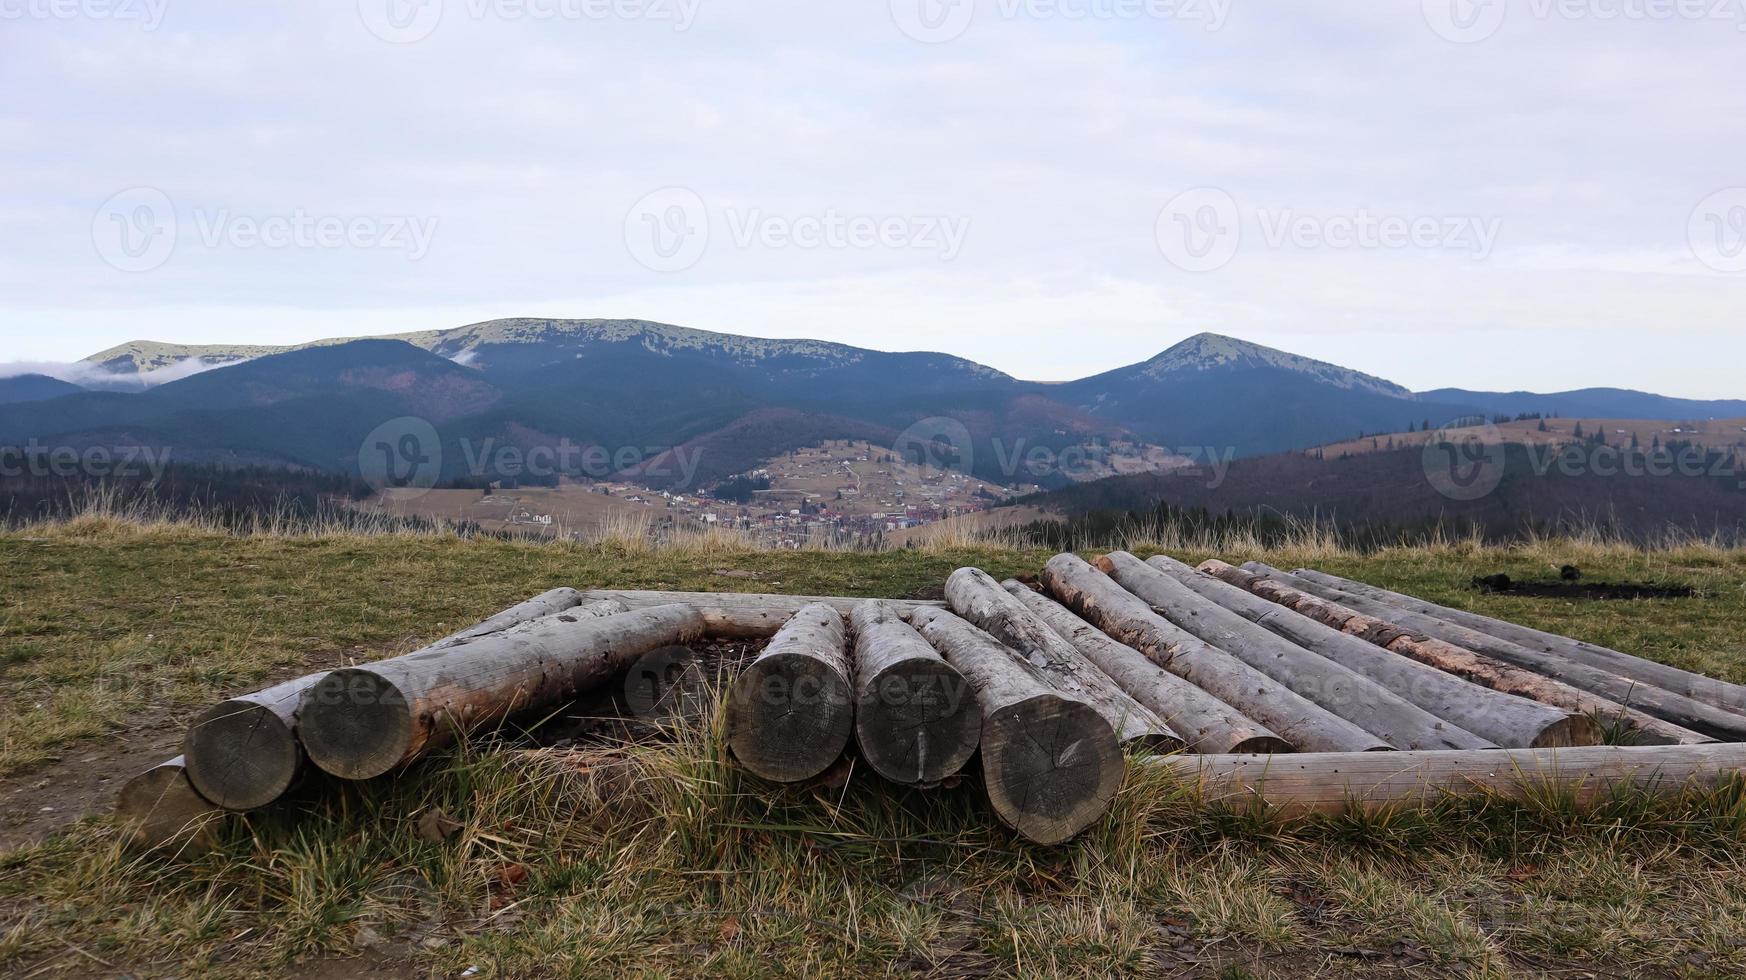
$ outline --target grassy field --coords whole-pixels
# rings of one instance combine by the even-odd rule
[[[1069,847],[1029,848],[993,825],[972,784],[933,793],[901,792],[859,775],[843,787],[768,793],[723,764],[708,730],[673,742],[609,746],[554,760],[476,747],[376,785],[311,785],[287,804],[239,823],[215,852],[196,858],[127,854],[104,819],[87,819],[0,854],[0,972],[8,975],[461,976],[489,977],[824,974],[1171,976],[1598,975],[1746,975],[1746,789],[1658,801],[1629,794],[1589,810],[1552,800],[1294,823],[1200,808],[1186,791],[1137,766],[1109,818]],[[300,672],[400,653],[553,585],[907,596],[932,594],[953,568],[973,563],[998,576],[1038,571],[1047,552],[947,546],[872,554],[746,551],[718,542],[655,551],[633,544],[545,545],[435,536],[228,536],[209,530],[89,519],[0,535],[0,796],[45,793],[151,731],[163,742],[203,703]],[[1746,682],[1746,554],[1698,547],[1656,553],[1549,541],[1502,552],[1461,545],[1354,555],[1317,547],[1263,553],[1231,545],[1219,557],[1317,567]],[[1464,586],[1477,573],[1546,576],[1573,561],[1589,578],[1694,585],[1693,599],[1573,603],[1479,595]],[[454,837],[432,843],[417,825],[435,807],[461,825]],[[1191,562],[1212,555],[1205,546],[1169,552]]]

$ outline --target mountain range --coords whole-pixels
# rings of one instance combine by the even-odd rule
[[[1147,361],[1068,383],[1030,383],[964,358],[928,352],[891,353],[820,341],[760,339],[635,320],[502,319],[452,329],[359,340],[331,340],[290,348],[133,342],[87,357],[79,386],[34,374],[0,379],[0,445],[147,445],[170,449],[183,462],[273,464],[355,474],[363,438],[384,421],[412,415],[432,423],[442,439],[444,478],[480,477],[478,447],[531,449],[563,443],[608,449],[616,473],[661,486],[675,468],[650,465],[674,449],[695,461],[697,482],[721,479],[792,449],[833,437],[897,445],[918,431],[947,447],[977,475],[1002,482],[1065,483],[1058,474],[1016,478],[1009,463],[1020,453],[1126,442],[1178,447],[1215,447],[1221,454],[1248,457],[1465,417],[1525,412],[1617,418],[1689,419],[1746,416],[1746,401],[1699,402],[1611,388],[1538,395],[1446,389],[1418,393],[1358,371],[1214,334],[1192,336]],[[150,385],[154,374],[178,379]]]

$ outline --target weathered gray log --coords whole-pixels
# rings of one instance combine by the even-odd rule
[[[756,775],[773,782],[798,782],[815,777],[831,766],[841,755],[853,731],[855,701],[852,670],[843,616],[828,604],[808,605],[795,613],[732,685],[726,708],[726,740],[738,763]]]
[[[692,605],[704,616],[708,636],[726,639],[765,639],[771,637],[796,613],[807,605],[824,602],[846,617],[864,598],[832,596],[804,596],[628,590],[590,590],[583,593],[588,599],[617,599],[633,609],[675,603]],[[944,607],[942,602],[887,600],[902,615],[923,606]]]
[[[1035,670],[986,633],[946,610],[923,607],[911,612],[911,622],[971,684],[982,710],[980,757],[985,791],[996,817],[1022,836],[1043,845],[1066,841],[1102,818],[1119,789],[1125,774],[1125,759],[1111,724],[1088,703],[1063,695],[1046,684]]]
[[[1497,748],[1496,744],[1472,734],[1389,691],[1385,686],[1285,639],[1218,605],[1129,553],[1117,550],[1097,560],[1098,567],[1177,626],[1239,659],[1301,695],[1382,739],[1394,748],[1416,750]]]
[[[1005,589],[1139,701],[1156,711],[1184,741],[1188,752],[1260,754],[1291,751],[1290,743],[1205,691],[1163,669],[1130,646],[1120,643],[1081,619],[1070,610],[1014,579],[1001,583]]]
[[[332,671],[310,690],[299,718],[299,733],[312,762],[327,772],[348,779],[367,779],[387,772],[463,735],[495,725],[518,711],[548,707],[597,686],[647,652],[695,640],[704,634],[703,618],[689,606],[669,604],[596,619],[567,610],[453,647],[423,651],[376,664]]]
[[[1138,650],[1161,667],[1208,692],[1266,726],[1300,751],[1391,751],[1391,745],[1294,692],[1227,653],[1196,638],[1152,611],[1152,607],[1073,554],[1061,554],[1048,561],[1042,578],[1053,596],[1108,634]]]
[[[187,779],[183,757],[176,757],[133,777],[124,784],[116,799],[115,813],[123,833],[132,846],[148,849],[175,847],[189,854],[201,853],[213,846],[226,811],[202,797]]]
[[[1461,626],[1316,583],[1307,579],[1288,575],[1286,579],[1308,592],[1477,652],[1539,673],[1702,734],[1728,741],[1746,741],[1746,717],[1617,674],[1534,650]]]
[[[1594,644],[1468,611],[1432,603],[1425,600],[1310,569],[1297,569],[1294,573],[1312,581],[1413,612],[1427,615],[1541,652],[1558,656],[1663,689],[1737,714],[1746,713],[1746,685],[1727,682]]]
[[[883,777],[894,782],[932,788],[964,767],[979,746],[982,721],[981,707],[967,680],[885,601],[869,600],[856,605],[850,616],[855,636],[856,707],[855,730],[861,756]]]
[[[1400,752],[1383,755],[1356,753],[1269,756],[1251,755],[1184,755],[1147,760],[1198,783],[1206,801],[1240,808],[1259,801],[1286,813],[1341,813],[1353,808],[1369,810],[1430,805],[1444,800],[1496,796],[1517,801],[1565,793],[1586,804],[1623,789],[1667,795],[1710,788],[1746,768],[1746,743],[1675,746],[1599,746],[1479,751]]]
[[[306,756],[294,730],[305,694],[329,672],[322,671],[222,702],[196,717],[183,743],[189,779],[202,795],[226,809],[244,811],[267,806],[286,792],[303,768]],[[574,610],[575,615],[604,616],[627,610],[618,602],[583,603],[581,594],[572,588],[559,588],[522,602],[434,643],[418,652],[449,648],[559,611]]]
[[[1288,640],[1377,683],[1428,712],[1502,747],[1519,748],[1598,744],[1601,731],[1591,720],[1564,710],[1486,688],[1389,651],[1311,619],[1216,577],[1215,567],[1246,575],[1223,562],[1209,561],[1198,570],[1162,555],[1147,562],[1201,596]]]
[[[1185,743],[1155,711],[1143,705],[987,574],[976,568],[959,568],[948,579],[945,588],[948,604],[956,614],[983,630],[1025,659],[1051,687],[1090,704],[1110,722],[1122,745],[1158,752],[1180,751]]]
[[[1233,569],[1220,563],[1217,567],[1230,583],[1249,589],[1261,597],[1386,649],[1483,686],[1578,713],[1597,725],[1622,725],[1631,728],[1636,739],[1647,744],[1704,744],[1715,740],[1528,670],[1498,661],[1436,638],[1405,629],[1385,619],[1369,616],[1298,589],[1291,582],[1250,569]]]

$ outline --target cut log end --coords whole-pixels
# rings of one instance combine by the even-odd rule
[[[1270,734],[1251,737],[1237,742],[1227,749],[1221,746],[1219,751],[1233,754],[1277,754],[1290,753],[1295,750],[1285,739]]]
[[[224,812],[199,794],[188,780],[182,758],[155,767],[130,779],[122,788],[116,800],[115,812],[130,845],[144,849],[179,847],[186,853],[201,853],[214,847]]]
[[[246,700],[232,700],[219,704],[200,715],[190,729],[186,744],[187,776],[201,796],[226,809],[244,811],[266,806],[281,796],[291,785],[302,765],[303,753],[292,730],[269,706]]]
[[[1573,714],[1546,727],[1528,748],[1549,748],[1600,745],[1603,739],[1603,729],[1591,716],[1580,714]]]
[[[736,679],[729,702],[726,721],[729,747],[740,764],[759,777],[775,782],[798,782],[819,775],[840,757],[852,732],[854,695],[841,671],[815,657],[798,654],[777,654],[760,658]]]
[[[1022,836],[1041,845],[1067,841],[1097,821],[1107,809],[1122,784],[1125,761],[1109,723],[1089,705],[1052,695],[1041,695],[1002,707],[988,720],[982,735],[982,763],[986,793],[997,816]]]
[[[982,716],[975,695],[962,675],[945,661],[907,660],[893,665],[870,679],[856,705],[856,733],[863,757],[884,779],[930,787],[959,771],[975,752],[980,739]]]
[[[347,668],[329,674],[313,687],[299,719],[299,731],[310,761],[331,775],[354,780],[369,779],[389,772],[411,753],[414,727],[406,696],[391,682],[367,669]]]

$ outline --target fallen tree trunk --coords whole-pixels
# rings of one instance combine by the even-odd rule
[[[1382,739],[1396,749],[1486,749],[1495,745],[1395,695],[1380,684],[1297,645],[1224,608],[1127,552],[1115,551],[1096,561],[1099,568],[1177,626],[1239,659],[1311,701]]]
[[[1051,687],[1088,703],[1110,722],[1122,744],[1160,752],[1181,751],[1184,743],[1156,712],[1139,702],[1079,651],[979,568],[959,568],[948,579],[944,589],[949,606],[958,615],[991,635],[1026,660]]]
[[[1143,704],[1154,710],[1184,740],[1187,751],[1206,753],[1264,753],[1292,751],[1290,743],[1203,690],[1163,669],[1133,648],[1115,640],[1073,614],[1070,610],[1013,579],[1001,584],[1042,621]]]
[[[1604,746],[1478,751],[1403,752],[1381,755],[1358,753],[1270,756],[1176,756],[1147,760],[1197,782],[1206,801],[1240,807],[1259,802],[1287,813],[1341,814],[1350,810],[1425,806],[1452,799],[1499,797],[1520,801],[1567,793],[1579,803],[1590,803],[1625,789],[1664,794],[1713,787],[1746,767],[1746,744],[1636,747]]]
[[[738,763],[757,776],[774,782],[797,783],[821,774],[842,755],[853,729],[855,700],[850,659],[843,616],[827,604],[811,604],[796,612],[732,685],[726,707],[726,740]]]
[[[1403,628],[1387,620],[1368,615],[1296,588],[1291,582],[1259,570],[1271,567],[1252,562],[1228,580],[1273,602],[1402,655],[1490,688],[1584,714],[1601,725],[1616,724],[1628,726],[1645,742],[1660,744],[1702,744],[1715,740],[1526,669],[1510,665],[1450,643]]]
[[[188,781],[183,757],[177,757],[154,767],[128,780],[117,795],[114,812],[131,846],[148,849],[176,846],[192,854],[210,849],[216,841],[216,832],[227,812],[201,796]]]
[[[1553,655],[1543,653],[1429,616],[1411,612],[1289,575],[1286,579],[1314,594],[1466,648],[1536,672],[1705,735],[1728,741],[1746,741],[1746,717],[1628,678]]]
[[[1045,684],[1035,671],[992,637],[946,610],[923,607],[912,612],[912,623],[970,683],[980,704],[982,719],[980,754],[985,790],[996,817],[1023,837],[1043,845],[1066,841],[1100,819],[1119,790],[1125,774],[1125,760],[1112,727],[1104,717],[1083,701],[1065,696]]]
[[[1191,590],[1294,643],[1374,681],[1421,708],[1502,747],[1519,748],[1598,744],[1600,728],[1586,717],[1475,684],[1412,659],[1391,652],[1284,607],[1223,579],[1248,574],[1215,559],[1202,564],[1199,571],[1160,555],[1147,561]]]
[[[816,603],[828,604],[844,616],[850,615],[856,605],[867,600],[860,598],[829,596],[803,596],[624,590],[590,590],[582,594],[589,599],[617,599],[633,609],[677,603],[695,607],[704,618],[707,636],[724,639],[765,639],[771,637],[800,609]],[[886,600],[902,615],[922,606],[943,607],[944,603],[906,600]]]
[[[1048,561],[1042,578],[1050,591],[1070,608],[1111,636],[1133,647],[1165,669],[1208,692],[1266,726],[1300,751],[1384,751],[1392,748],[1376,736],[1313,703],[1227,653],[1201,641],[1152,611],[1146,603],[1073,554],[1060,554]]]
[[[1737,714],[1746,713],[1746,685],[1730,683],[1590,643],[1468,611],[1443,606],[1410,596],[1310,569],[1297,569],[1294,573],[1308,580],[1413,612],[1427,615],[1544,653],[1551,654],[1658,687]]]
[[[646,652],[693,641],[704,634],[703,618],[691,607],[670,604],[596,619],[565,610],[456,647],[423,651],[375,664],[330,672],[310,690],[299,720],[299,733],[312,762],[330,774],[353,780],[381,775],[461,736],[493,725],[520,711],[550,706],[600,684]]]
[[[967,680],[885,601],[869,600],[856,605],[850,617],[855,635],[855,730],[861,755],[879,775],[893,782],[931,788],[960,771],[979,746],[982,721],[981,708]]]
[[[305,753],[296,733],[297,719],[307,692],[329,672],[323,671],[219,703],[196,717],[183,743],[188,777],[202,796],[228,810],[247,811],[268,805],[286,792],[304,767]],[[430,645],[419,652],[449,648],[548,615],[578,607],[583,600],[577,589],[559,588],[520,603]],[[625,611],[623,604],[591,603],[577,610],[578,615],[600,616]]]

